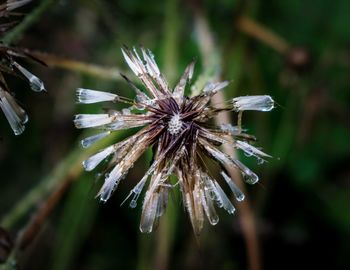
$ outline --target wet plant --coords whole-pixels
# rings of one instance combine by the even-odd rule
[[[14,96],[5,79],[8,74],[28,81],[31,89],[36,92],[40,92],[45,90],[43,82],[19,63],[24,59],[28,60],[32,60],[38,63],[45,65],[42,61],[32,55],[26,50],[7,45],[1,42],[0,45],[0,106],[15,135],[20,135],[24,130],[28,120],[28,116],[24,109],[19,105]],[[21,14],[14,12],[14,10],[21,7],[31,1],[29,0],[25,0],[19,1],[9,0],[0,5],[0,34],[2,35],[12,27],[18,23],[18,19]]]
[[[139,127],[144,127],[130,137],[107,147],[83,162],[84,170],[91,171],[106,158],[111,157],[105,175],[104,183],[98,194],[101,201],[106,202],[135,162],[148,148],[152,148],[154,153],[153,162],[142,178],[132,190],[124,201],[131,198],[130,207],[136,207],[138,198],[148,181],[148,187],[144,197],[140,228],[141,232],[151,232],[155,223],[165,211],[169,197],[169,191],[178,186],[195,232],[199,234],[203,227],[205,214],[213,226],[220,220],[214,206],[226,209],[228,213],[234,214],[235,208],[217,181],[211,174],[207,167],[208,158],[220,166],[222,177],[232,191],[237,201],[243,201],[244,195],[235,182],[229,176],[225,169],[233,168],[239,169],[247,183],[254,184],[259,180],[258,176],[239,160],[224,153],[218,147],[223,144],[230,144],[250,156],[254,156],[261,162],[269,156],[251,144],[256,138],[244,132],[240,125],[225,124],[218,127],[211,124],[211,119],[220,112],[227,111],[238,112],[239,118],[244,110],[269,111],[274,108],[274,100],[269,96],[249,96],[237,97],[220,106],[209,104],[213,96],[228,85],[228,81],[207,83],[199,95],[190,98],[185,95],[185,87],[192,79],[195,62],[190,63],[176,86],[172,89],[161,73],[150,50],[141,48],[141,57],[135,48],[131,50],[124,46],[122,53],[127,63],[136,76],[140,79],[147,93],[143,92],[124,75],[125,79],[135,91],[136,97],[132,100],[113,93],[84,89],[77,89],[77,102],[85,104],[104,102],[121,102],[131,106],[120,111],[112,110],[102,114],[79,114],[75,116],[74,123],[77,128],[97,128],[101,132],[82,140],[82,146],[86,147],[118,130]],[[177,182],[173,184],[169,177],[176,174]]]

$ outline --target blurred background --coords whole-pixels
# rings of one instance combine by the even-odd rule
[[[6,78],[17,99],[29,114],[29,121],[23,134],[15,137],[4,116],[0,114],[0,164],[1,178],[0,201],[0,251],[1,269],[152,269],[350,269],[350,90],[350,0],[285,1],[193,0],[138,1],[134,0],[97,0],[61,1],[44,0],[32,2],[22,9],[27,14],[23,29],[12,28],[11,44],[30,50],[47,63],[48,68],[25,61],[21,63],[43,80],[49,93],[31,92],[27,83],[12,77]],[[72,120],[75,113],[101,112],[101,105],[76,105],[75,90],[80,87],[116,92],[122,96],[133,97],[132,89],[119,77],[119,72],[130,73],[120,51],[122,44],[130,46],[142,44],[153,51],[160,67],[173,86],[193,57],[197,60],[195,75],[214,76],[233,81],[224,92],[227,99],[237,96],[270,94],[279,105],[270,113],[249,112],[244,114],[244,127],[258,138],[258,145],[275,158],[259,166],[254,159],[240,154],[241,160],[260,176],[261,181],[254,186],[246,186],[247,202],[232,216],[220,210],[220,222],[215,226],[206,225],[198,241],[194,236],[188,216],[176,191],[156,231],[150,234],[141,234],[139,230],[140,205],[135,210],[120,204],[148,167],[151,157],[150,151],[138,161],[108,203],[102,204],[94,197],[101,183],[95,179],[98,170],[88,173],[82,171],[81,161],[104,146],[130,135],[134,131],[121,131],[109,141],[103,141],[89,150],[82,149],[78,141],[90,133],[75,129]]]

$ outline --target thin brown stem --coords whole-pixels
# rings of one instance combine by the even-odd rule
[[[243,236],[245,240],[248,260],[249,270],[261,270],[261,259],[254,216],[249,200],[245,198],[245,201],[238,204],[237,206],[239,214],[239,218],[242,230]],[[201,50],[203,59],[208,59],[207,55],[217,55],[217,49],[215,49],[215,43],[207,21],[201,12],[197,11],[195,20],[199,46]],[[244,189],[242,178],[238,170],[234,170],[228,169],[231,178],[237,180],[237,183],[244,193]],[[231,122],[229,112],[225,111],[217,115],[215,119],[216,123],[218,124]],[[222,91],[220,91],[213,97],[212,101],[215,105],[217,102],[218,104],[226,102]],[[220,60],[218,56],[216,60],[213,57],[213,62],[206,62],[205,69],[209,70],[215,68],[220,65]],[[223,147],[225,152],[231,156],[236,156],[235,150],[231,145],[225,144]],[[216,81],[220,80],[220,74],[215,70],[211,72],[207,72],[208,74],[212,74],[211,80]]]
[[[40,205],[37,211],[33,216],[28,224],[20,233],[17,240],[18,249],[23,250],[30,244],[40,231],[43,225],[47,220],[50,214],[56,207],[65,193],[69,187],[72,181],[68,179],[62,183],[48,198],[45,202]]]
[[[254,215],[251,206],[249,199],[246,198],[244,201],[237,204],[238,211],[239,215],[238,216],[243,234],[245,240],[249,266],[249,270],[261,270],[261,257],[259,247],[258,238],[256,232],[256,224]],[[239,187],[245,194],[245,187],[241,175],[239,171],[228,168],[227,169],[231,177],[231,178],[236,180]],[[223,112],[218,114],[215,120],[218,123],[231,123],[231,118],[228,112]],[[230,144],[223,144],[223,151],[233,157],[238,156],[235,150]],[[213,102],[218,102],[224,100],[223,92],[218,92],[213,98]]]
[[[236,22],[237,28],[242,32],[252,37],[253,37],[269,46],[278,52],[282,54],[286,54],[289,50],[290,46],[286,40],[264,26],[245,16],[240,16]]]
[[[25,226],[19,233],[10,254],[7,259],[4,265],[0,269],[2,270],[13,269],[12,265],[17,263],[18,252],[25,250],[26,247],[31,244],[40,231],[42,227],[45,223],[52,212],[56,207],[61,200],[63,196],[66,192],[74,179],[71,177],[67,177],[60,186],[51,193],[47,200],[40,205],[30,220]]]
[[[122,78],[120,74],[122,72],[119,68],[113,67],[105,67],[94,64],[87,63],[75,60],[65,58],[50,54],[46,53],[36,52],[30,52],[30,54],[36,57],[46,63],[50,67],[60,68],[77,72],[105,79],[114,80],[121,80]]]

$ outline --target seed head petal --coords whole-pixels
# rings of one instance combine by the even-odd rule
[[[271,96],[265,95],[261,95],[259,96],[245,96],[237,97],[232,100],[234,109],[236,111],[243,111],[250,110],[261,111],[265,112],[270,111],[274,108],[274,102]]]

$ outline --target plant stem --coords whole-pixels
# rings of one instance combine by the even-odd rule
[[[114,67],[105,67],[94,64],[87,63],[75,60],[65,58],[50,54],[46,53],[36,52],[30,52],[30,54],[36,57],[46,63],[50,67],[55,67],[73,71],[92,76],[104,79],[118,81],[122,80],[121,73],[128,75],[129,72],[122,71],[118,68]]]
[[[272,48],[278,52],[282,54],[286,54],[289,50],[290,46],[287,41],[269,29],[265,27],[251,19],[245,16],[240,16],[236,22],[236,24],[237,28],[242,32],[259,40]]]
[[[239,211],[239,217],[246,245],[249,268],[251,270],[257,270],[261,269],[261,261],[254,217],[249,200],[246,198],[244,202],[239,203],[237,207]],[[220,66],[220,58],[218,55],[218,51],[215,47],[214,40],[207,21],[205,20],[205,16],[198,10],[195,17],[196,28],[199,48],[200,47],[203,59],[208,59],[207,55],[211,55],[211,61],[204,62],[205,68],[207,70],[211,70],[211,72],[206,72],[206,74],[213,74],[210,80],[220,80],[220,69],[216,68],[216,67]],[[244,185],[238,170],[228,170],[232,179],[236,179],[239,186],[244,193]],[[230,123],[231,121],[229,113],[223,112],[218,115],[215,120],[218,124],[223,123]],[[225,102],[225,98],[222,91],[219,91],[213,98],[214,103],[220,104]],[[225,152],[231,156],[236,156],[235,149],[226,143],[223,147]]]

